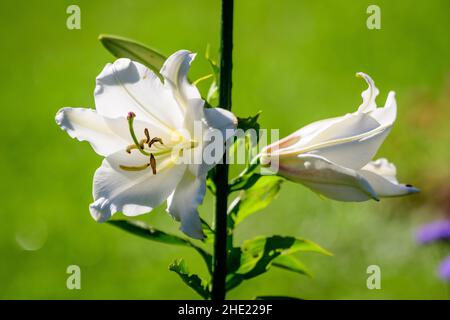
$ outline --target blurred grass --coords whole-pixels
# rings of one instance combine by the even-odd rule
[[[265,1],[238,0],[235,9],[234,111],[240,115],[253,114],[262,109],[262,127],[280,128],[282,136],[312,121],[354,111],[360,102],[360,93],[366,86],[354,77],[355,72],[364,71],[373,76],[381,92],[378,102],[382,104],[390,89],[397,91],[399,108],[397,124],[379,153],[397,164],[400,180],[417,185],[424,190],[420,196],[377,203],[348,204],[322,200],[301,186],[286,183],[279,199],[263,212],[256,214],[242,224],[237,235],[238,241],[261,234],[288,234],[310,238],[333,252],[335,257],[303,256],[316,276],[312,279],[276,269],[231,292],[230,298],[250,298],[257,295],[278,294],[310,298],[426,298],[449,298],[446,286],[436,278],[435,271],[442,252],[437,248],[418,247],[413,241],[413,232],[420,223],[432,219],[443,210],[435,194],[448,186],[449,164],[450,42],[447,33],[450,26],[450,4],[447,0],[412,1],[377,1],[382,13],[382,30],[366,29],[366,8],[372,1]],[[209,72],[207,63],[202,58],[207,42],[217,52],[219,29],[219,1],[152,1],[49,1],[0,2],[1,61],[0,98],[2,113],[0,120],[3,152],[0,158],[1,185],[0,262],[0,298],[198,298],[167,267],[177,257],[185,256],[191,270],[207,273],[200,259],[187,249],[143,241],[107,225],[96,224],[88,213],[93,172],[101,162],[87,144],[74,142],[54,124],[54,114],[62,106],[93,106],[94,79],[105,64],[113,60],[96,39],[100,33],[118,34],[152,45],[166,54],[185,48],[200,53],[192,69],[194,79]],[[82,291],[66,290],[66,267],[71,264],[82,266]],[[367,290],[366,285],[366,267],[371,264],[380,265],[382,273],[382,290]],[[142,219],[176,233],[177,226],[160,208]],[[71,3],[81,6],[82,30],[66,29],[66,9]],[[201,211],[209,218],[213,203],[209,197]]]

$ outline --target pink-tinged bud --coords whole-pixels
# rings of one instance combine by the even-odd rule
[[[128,112],[127,116],[127,120],[132,120],[130,119],[135,118],[135,116],[136,116],[134,112]]]

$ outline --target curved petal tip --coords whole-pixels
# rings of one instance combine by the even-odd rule
[[[115,211],[109,200],[103,197],[98,199],[89,205],[89,208],[91,215],[96,222],[100,222],[101,223],[106,221],[113,215]]]

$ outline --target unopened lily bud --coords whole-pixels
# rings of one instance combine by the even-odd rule
[[[340,117],[317,121],[298,130],[287,137],[272,144],[263,149],[260,155],[262,166],[278,162],[274,173],[292,181],[300,183],[318,193],[335,200],[344,201],[363,201],[371,199],[377,200],[382,197],[402,196],[420,191],[411,185],[399,183],[396,178],[396,167],[385,159],[372,160],[378,149],[389,133],[396,118],[397,107],[394,92],[390,92],[384,107],[377,107],[375,100],[379,92],[371,78],[362,72],[357,74],[368,83],[368,88],[362,94],[363,101],[356,112]]]

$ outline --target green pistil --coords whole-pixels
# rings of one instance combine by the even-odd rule
[[[127,117],[129,128],[130,133],[134,143],[135,143],[136,149],[138,149],[143,155],[150,156],[150,153],[146,152],[143,148],[143,147],[137,138],[135,133],[134,130],[133,124],[134,122],[135,114],[131,112],[130,112]]]

